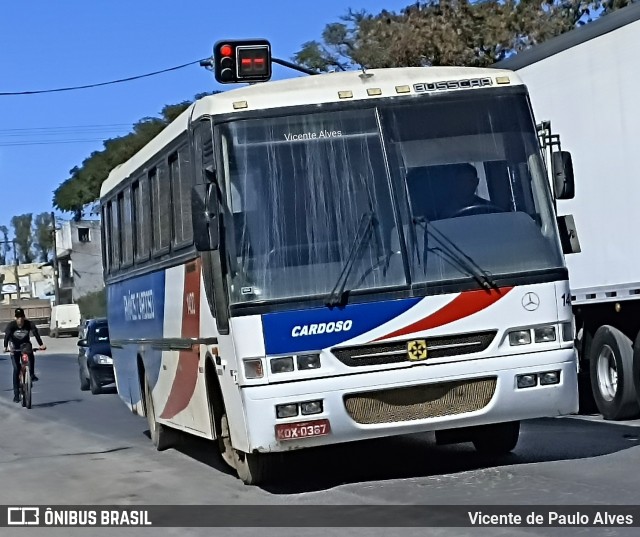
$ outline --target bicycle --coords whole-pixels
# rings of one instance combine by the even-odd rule
[[[29,343],[23,343],[20,348],[19,396],[22,406],[28,409],[32,409],[32,388],[33,382],[29,366],[29,354],[38,351]],[[10,354],[15,354],[17,351],[10,349]]]

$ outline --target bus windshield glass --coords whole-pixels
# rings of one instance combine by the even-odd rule
[[[438,286],[478,280],[478,273],[494,277],[564,267],[550,195],[526,94],[472,91],[460,96],[377,102],[377,107],[344,110],[322,109],[276,117],[240,120],[218,125],[220,145],[231,280],[232,303],[329,295],[342,277],[345,290],[358,291],[425,286],[435,290]]]

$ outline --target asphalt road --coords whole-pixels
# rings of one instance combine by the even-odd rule
[[[46,340],[50,350],[37,356],[36,369],[41,381],[35,384],[31,411],[12,403],[11,366],[6,356],[0,356],[0,485],[0,500],[0,504],[248,504],[312,504],[425,504],[508,505],[640,504],[640,480],[637,469],[640,452],[640,422],[609,423],[590,417],[535,420],[523,424],[519,445],[512,455],[496,459],[479,456],[470,445],[436,446],[431,435],[417,435],[290,453],[279,467],[281,482],[263,488],[246,486],[227,470],[210,442],[193,438],[178,450],[156,452],[149,439],[145,420],[130,414],[114,392],[96,396],[79,390],[75,339]],[[584,529],[461,529],[429,529],[429,535],[583,535]],[[261,531],[261,535],[368,535],[391,535],[390,530],[295,530]],[[636,535],[635,530],[597,529],[592,535]],[[393,530],[404,535],[426,535],[425,529]],[[92,528],[90,535],[112,535],[114,530]],[[235,528],[233,535],[253,535],[255,530]],[[186,534],[211,535],[217,531],[193,529]],[[178,530],[167,529],[160,534],[178,535]],[[64,528],[59,535],[68,535],[74,532]],[[57,530],[47,529],[47,534],[55,535]],[[119,535],[128,534],[126,530],[117,530]]]

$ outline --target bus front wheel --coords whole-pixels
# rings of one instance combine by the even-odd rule
[[[221,417],[221,434],[219,439],[221,454],[226,463],[236,470],[239,478],[247,485],[257,485],[262,483],[268,478],[270,467],[270,460],[268,460],[268,455],[260,453],[245,453],[234,448],[231,441],[230,431],[226,414]]]

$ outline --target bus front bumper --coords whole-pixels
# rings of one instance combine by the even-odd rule
[[[574,414],[578,412],[577,358],[574,349],[562,349],[509,357],[499,357],[434,365],[414,366],[407,368],[242,388],[246,415],[248,452],[275,452],[382,437],[545,417]],[[298,415],[278,419],[275,406],[298,404]],[[301,415],[300,404],[321,401],[322,410],[316,414]],[[540,385],[540,374],[559,371],[559,383]],[[535,386],[518,387],[518,376],[537,374]]]

